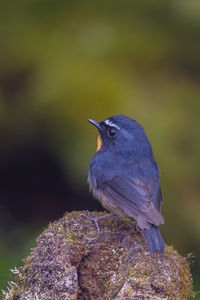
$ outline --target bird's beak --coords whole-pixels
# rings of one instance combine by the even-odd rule
[[[101,130],[100,122],[97,121],[92,119],[88,119],[88,120],[91,124],[95,126],[100,130]]]

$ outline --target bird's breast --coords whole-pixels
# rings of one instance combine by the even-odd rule
[[[97,140],[97,147],[96,152],[100,150],[102,145],[102,140],[100,135],[98,135]]]

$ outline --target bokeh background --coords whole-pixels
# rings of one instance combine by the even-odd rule
[[[165,200],[163,212],[166,221],[161,230],[167,244],[172,245],[183,255],[194,253],[194,262],[191,266],[195,290],[200,290],[200,112],[200,2],[196,0],[145,1],[111,0],[92,1],[42,0],[2,0],[0,4],[0,198],[0,288],[4,289],[9,279],[9,269],[22,264],[21,259],[30,252],[37,236],[49,222],[61,217],[66,210],[81,209],[102,209],[89,193],[86,181],[90,160],[96,148],[96,131],[87,121],[88,117],[100,120],[112,115],[120,113],[133,117],[143,125],[152,143],[156,159],[161,169],[162,187]]]

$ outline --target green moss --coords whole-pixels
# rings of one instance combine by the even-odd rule
[[[71,232],[67,235],[66,240],[69,244],[72,244],[77,236],[78,235],[74,232]]]
[[[134,293],[132,288],[128,288],[127,293],[129,297],[133,296]]]
[[[123,218],[123,221],[128,223],[133,222],[133,219],[130,217],[125,217],[127,218]]]
[[[45,291],[44,298],[57,300],[54,288],[50,289],[45,287],[47,282],[51,282],[52,286],[56,286],[65,280],[69,280],[70,288],[74,296],[78,293],[80,299],[112,299],[118,296],[120,290],[121,299],[139,295],[148,298],[152,295],[167,297],[173,299],[177,298],[184,299],[192,295],[192,280],[187,259],[182,257],[171,247],[166,246],[166,253],[150,255],[147,251],[141,234],[136,233],[133,229],[134,224],[129,220],[122,220],[116,217],[112,217],[101,220],[100,225],[101,233],[98,239],[91,239],[89,242],[85,233],[89,236],[94,233],[94,224],[85,218],[80,222],[80,212],[73,212],[58,221],[51,224],[38,238],[35,247],[27,258],[23,260],[24,266],[20,268],[20,276],[16,281],[18,285],[11,288],[12,293],[12,297],[6,299],[11,300],[24,299],[27,292],[30,296],[41,293],[37,291]],[[76,271],[78,275],[79,286],[73,281],[76,276]],[[93,215],[103,215],[94,212]],[[67,299],[75,297],[71,295]]]
[[[132,277],[134,272],[134,268],[130,268],[129,271],[129,275],[127,276]]]
[[[26,266],[27,268],[31,268],[32,267],[32,263],[27,263]]]
[[[20,295],[20,289],[15,287],[12,291],[13,300],[17,299]]]
[[[141,269],[141,275],[144,276],[149,276],[150,274],[149,270],[145,269]]]

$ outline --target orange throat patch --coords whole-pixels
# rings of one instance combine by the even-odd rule
[[[97,141],[97,147],[96,151],[99,151],[101,148],[102,144],[102,140],[100,136],[98,136]]]

